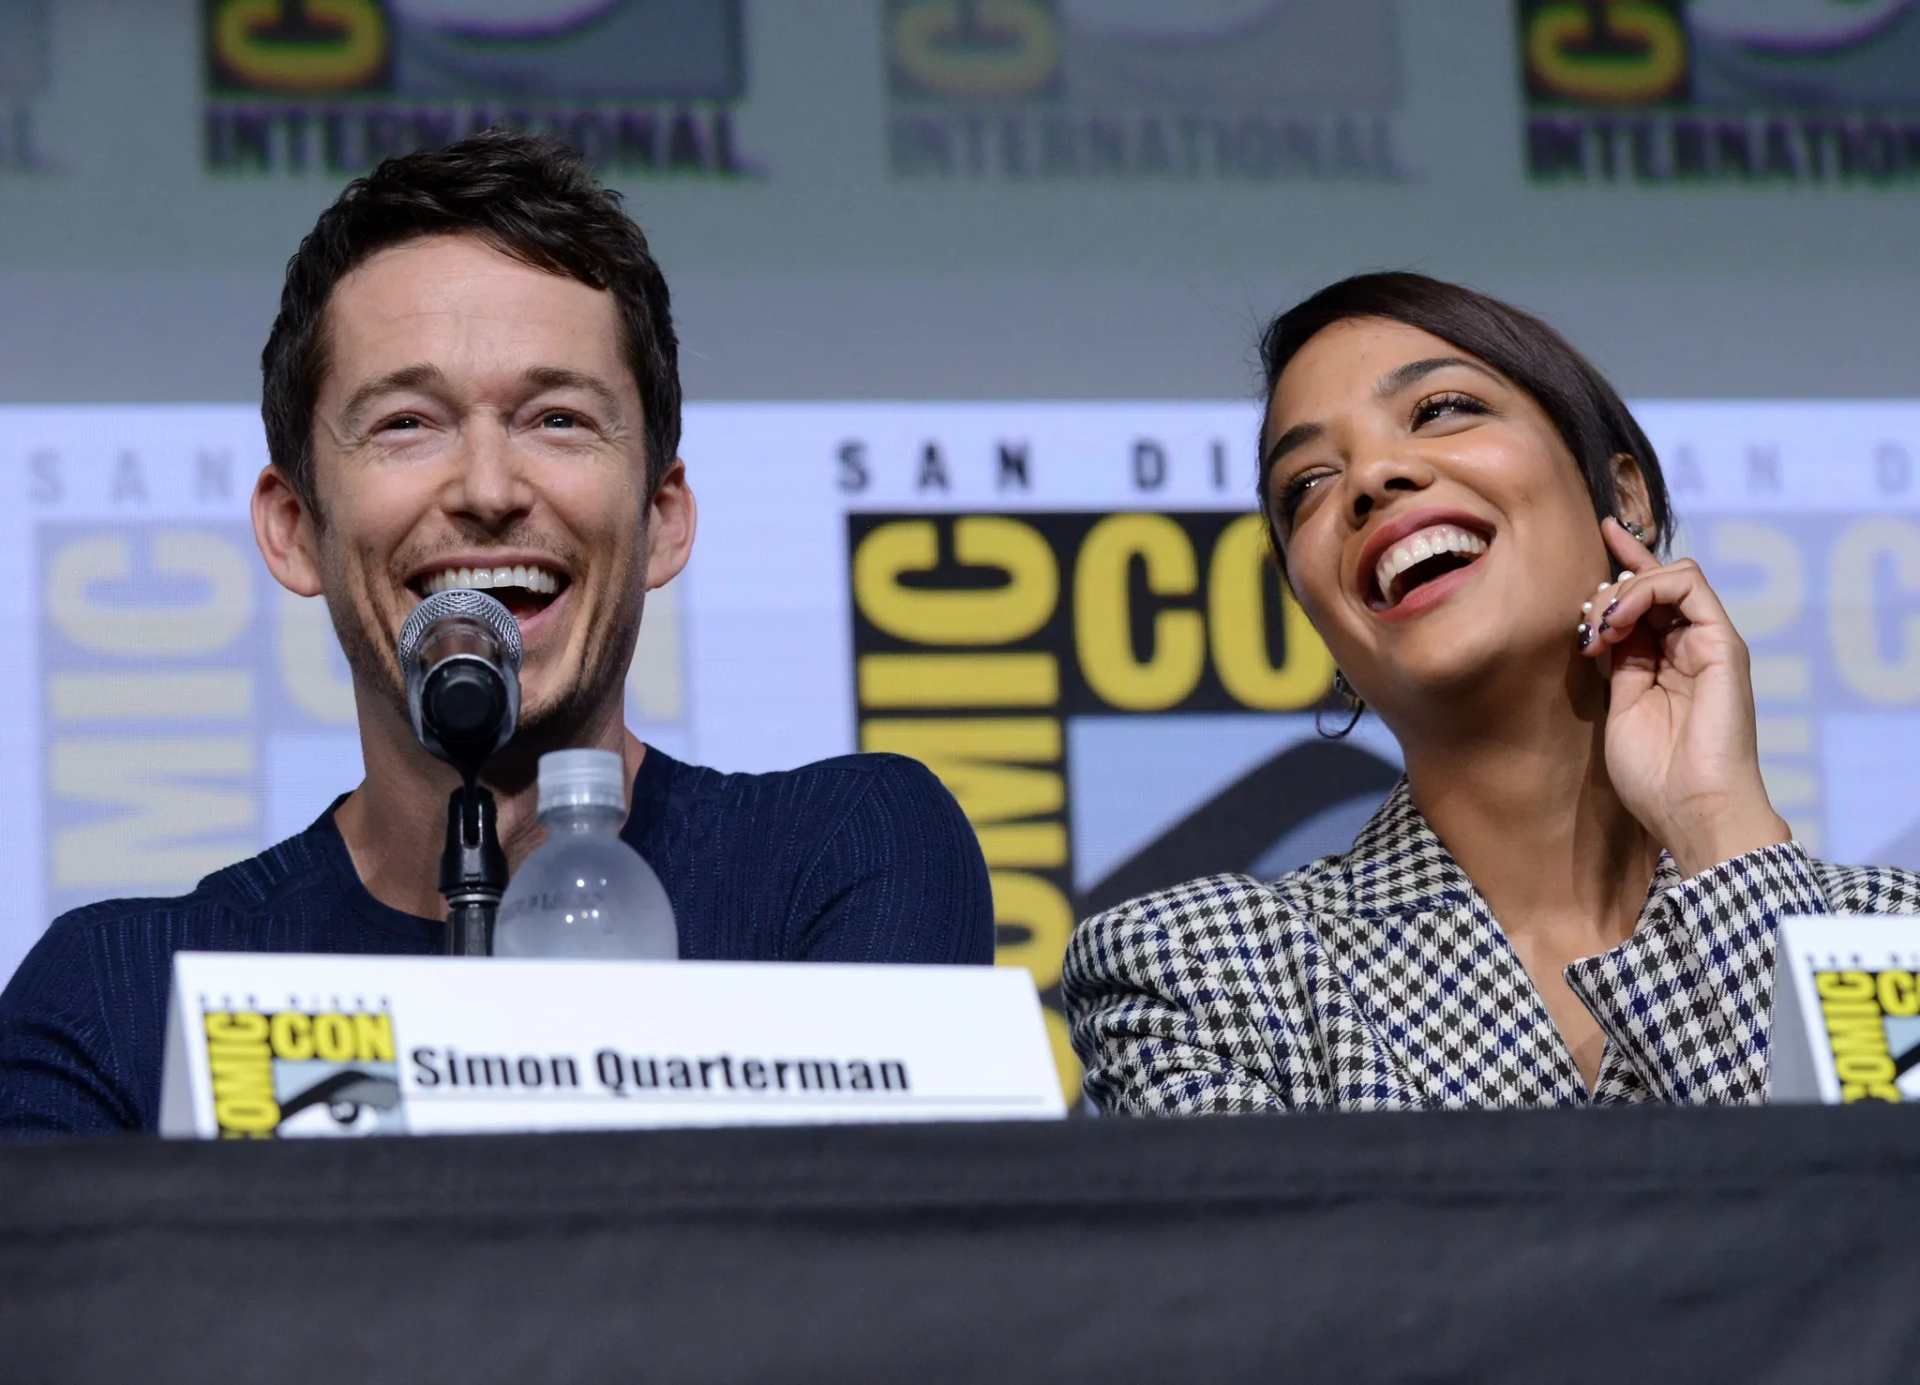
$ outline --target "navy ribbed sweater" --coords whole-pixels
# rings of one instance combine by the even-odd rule
[[[725,774],[684,764],[650,747],[637,773],[624,837],[656,870],[674,907],[682,957],[695,959],[953,963],[991,963],[994,941],[988,875],[974,834],[955,801],[922,764],[896,755],[853,755],[769,775]],[[183,898],[108,901],[56,919],[0,995],[0,1134],[79,1133],[156,1128],[171,954],[180,950],[419,954],[439,952],[445,925],[390,908],[372,897],[358,877],[330,809],[312,827],[248,861],[211,875]]]

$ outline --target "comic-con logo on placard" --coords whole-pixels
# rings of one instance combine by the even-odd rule
[[[356,1136],[403,1131],[405,1122],[397,1067],[391,1014],[384,1008],[355,1005],[209,1009],[202,1013],[215,1118],[221,1137]]]
[[[37,123],[38,103],[48,89],[51,64],[53,17],[51,0],[5,0],[0,5],[0,174],[48,172],[53,167],[41,144]]]
[[[1346,846],[1398,776],[1398,751],[1374,724],[1344,741],[1317,734],[1317,712],[1343,724],[1330,655],[1277,575],[1260,516],[1221,511],[849,515],[848,530],[859,747],[919,758],[946,784],[973,825],[990,869],[1001,961],[1035,973],[1070,1099],[1080,1080],[1058,1008],[1062,955],[1076,919],[1148,891],[1224,870],[1274,875]]]
[[[391,155],[444,144],[491,125],[506,124],[555,134],[603,168],[619,172],[736,176],[757,170],[739,148],[734,109],[745,91],[743,0],[202,0],[206,88],[205,163],[210,170],[358,173]]]
[[[1920,5],[1913,0],[1519,0],[1517,12],[1527,103],[1527,157],[1530,176],[1539,181],[1766,184],[1883,183],[1920,179]]]
[[[1218,0],[1174,5],[1162,0],[886,0],[883,11],[890,99],[890,160],[895,176],[945,178],[1300,178],[1395,179],[1403,174],[1397,143],[1401,84],[1394,6],[1387,0]]]
[[[1902,966],[1875,971],[1856,969],[1815,970],[1813,975],[1820,1006],[1820,1016],[1843,1102],[1869,1101],[1910,1102],[1920,1099],[1920,978]]]

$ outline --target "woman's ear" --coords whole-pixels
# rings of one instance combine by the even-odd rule
[[[277,466],[269,465],[261,471],[251,498],[251,512],[257,544],[272,575],[289,590],[304,598],[322,594],[316,525],[308,505]]]
[[[1661,537],[1657,531],[1644,474],[1636,459],[1625,453],[1618,453],[1610,460],[1616,501],[1616,517],[1628,527],[1639,526],[1646,532],[1642,541],[1650,547],[1656,547]]]

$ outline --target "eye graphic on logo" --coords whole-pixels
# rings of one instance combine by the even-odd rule
[[[439,29],[498,37],[534,38],[570,32],[627,4],[630,0],[391,0],[390,6],[397,22],[419,24]]]
[[[1694,0],[1688,11],[1688,23],[1696,33],[1761,47],[1810,49],[1842,47],[1873,36],[1913,7],[1913,0]]]
[[[400,1101],[399,1085],[392,1077],[349,1069],[338,1070],[282,1103],[278,1133],[284,1136],[348,1136],[370,1133],[379,1127],[384,1116],[393,1111]]]
[[[377,0],[214,0],[209,9],[209,39],[216,80],[228,87],[295,92],[323,92],[363,88],[377,83],[385,71],[390,47],[387,19]]]
[[[1178,882],[1224,871],[1248,871],[1269,877],[1297,868],[1315,856],[1347,850],[1355,833],[1399,779],[1400,767],[1357,745],[1313,740],[1293,744],[1256,765],[1093,881],[1074,901],[1081,917]]]

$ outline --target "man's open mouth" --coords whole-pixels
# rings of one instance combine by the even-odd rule
[[[527,619],[550,606],[571,582],[565,573],[538,564],[516,564],[512,565],[447,567],[422,575],[410,584],[417,595],[423,598],[445,590],[468,589],[485,591],[504,604],[517,619]]]
[[[1451,572],[1474,563],[1489,550],[1490,539],[1454,524],[1440,523],[1421,529],[1398,540],[1375,563],[1371,590],[1367,594],[1368,604],[1375,610],[1393,609],[1413,591]]]

